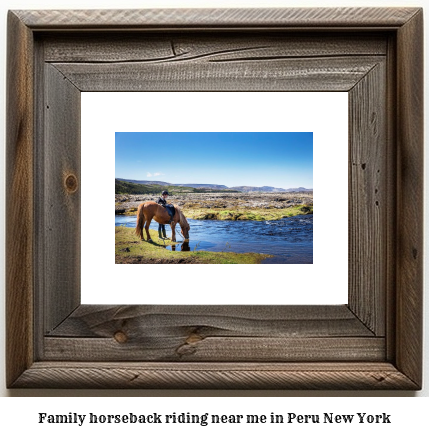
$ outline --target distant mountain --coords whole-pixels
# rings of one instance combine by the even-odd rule
[[[225,185],[209,184],[188,184],[176,183],[172,183],[161,181],[156,181],[138,180],[128,179],[116,178],[116,180],[123,182],[146,185],[174,186],[179,186],[196,188],[211,189],[222,190],[226,190],[231,189]]]
[[[174,185],[172,184],[167,182],[161,181],[150,181],[126,179],[118,178],[116,178],[114,179],[123,182],[125,182],[137,184],[150,185],[162,185],[160,186]]]
[[[161,187],[173,186],[187,188],[192,188],[210,191],[210,190],[219,191],[228,191],[251,192],[269,192],[274,193],[279,192],[310,192],[314,189],[308,189],[303,187],[283,189],[284,188],[277,188],[270,186],[255,187],[253,186],[243,186],[227,187],[226,185],[210,184],[182,184],[172,183],[161,181],[155,181],[137,180],[117,178],[114,180],[124,183],[129,183],[137,185],[157,185],[157,187],[163,186]],[[137,190],[134,186],[132,190]]]
[[[149,194],[159,194],[163,190],[163,186],[155,185],[146,185],[139,183],[135,183],[122,180],[118,179],[115,179],[115,194],[130,194],[134,195]]]
[[[236,190],[243,192],[286,192],[286,190],[282,188],[278,188],[267,186],[260,187],[246,186],[238,186],[230,188]]]
[[[167,190],[172,195],[188,193],[227,193],[240,192],[229,189],[217,189],[212,187],[219,185],[194,185],[199,187],[194,187],[191,185],[182,186],[182,185],[165,184],[165,182],[158,182],[161,184],[150,183],[146,184],[141,181],[135,181],[139,183],[132,182],[122,179],[115,179],[115,194],[129,194],[133,195],[152,194],[160,195],[163,190]],[[210,186],[210,188],[206,187]]]
[[[177,186],[191,187],[195,188],[214,189],[218,190],[235,189],[233,188],[229,188],[225,185],[209,184],[177,184]]]
[[[309,192],[313,191],[313,189],[309,189],[302,187],[298,187],[300,188],[291,188],[284,190],[287,192]]]

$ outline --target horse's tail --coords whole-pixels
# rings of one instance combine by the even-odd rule
[[[136,229],[135,230],[136,235],[143,239],[143,229],[145,222],[145,218],[144,214],[143,209],[144,204],[143,203],[139,205],[137,215]]]

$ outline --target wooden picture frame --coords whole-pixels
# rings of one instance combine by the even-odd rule
[[[421,389],[422,381],[423,159],[423,14],[420,8],[300,8],[292,9],[41,11],[9,11],[8,19],[7,90],[7,214],[6,234],[7,271],[7,387],[23,388],[314,389]],[[80,99],[81,91],[348,91],[349,97],[349,304],[330,306],[86,306],[80,304]]]

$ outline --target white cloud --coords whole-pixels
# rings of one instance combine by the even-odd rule
[[[156,172],[152,174],[153,173],[148,172],[147,175],[147,177],[159,176],[164,175],[166,174],[160,172]]]

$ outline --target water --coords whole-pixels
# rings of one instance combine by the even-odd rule
[[[235,221],[197,220],[187,219],[191,227],[189,235],[191,240],[184,243],[180,233],[180,226],[176,225],[177,244],[175,250],[191,251],[196,250],[221,252],[254,252],[274,255],[274,257],[266,259],[262,263],[303,264],[313,264],[313,215],[300,215],[273,221]],[[115,226],[136,227],[136,216],[129,216],[115,215]],[[153,220],[149,228],[158,230],[158,223]],[[166,224],[167,236],[171,236],[171,227]]]

